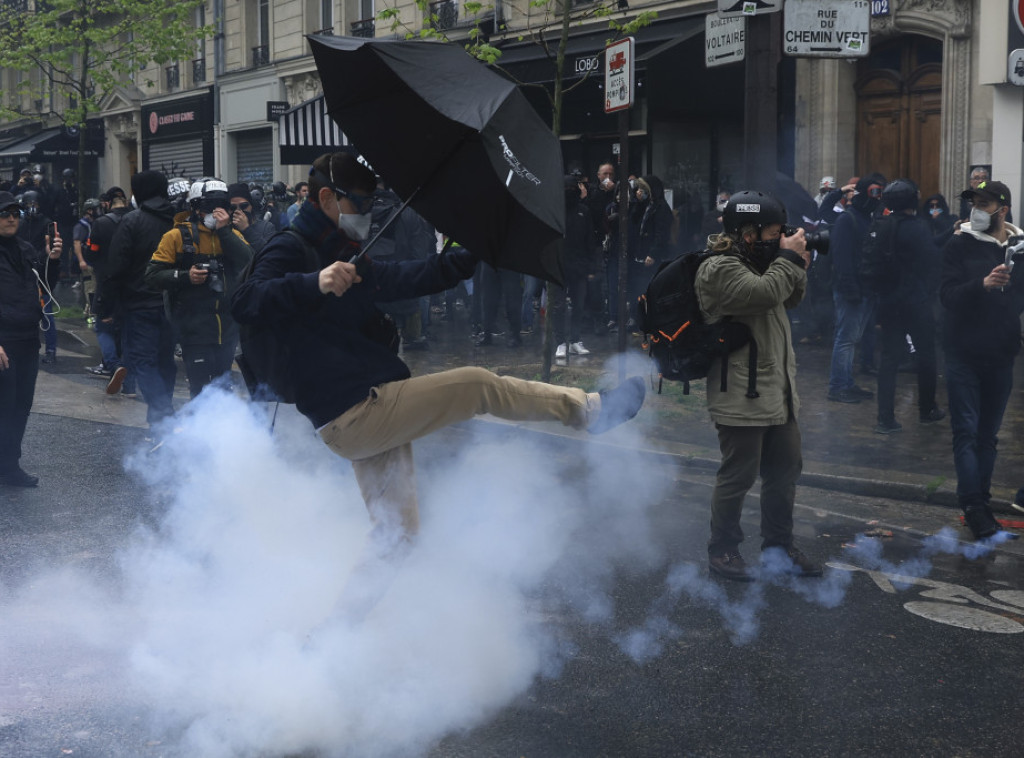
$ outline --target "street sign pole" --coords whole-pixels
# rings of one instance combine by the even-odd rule
[[[746,37],[745,77],[746,83],[744,115],[744,155],[746,189],[771,192],[775,190],[777,169],[778,69],[781,59],[781,19],[779,14],[763,14],[749,18]]]
[[[618,280],[618,324],[619,382],[625,381],[626,369],[625,361],[627,342],[628,302],[628,284],[629,194],[629,110],[634,103],[635,79],[633,60],[634,39],[630,37],[608,45],[605,50],[605,111],[609,113],[617,111],[620,143],[619,164],[618,223],[619,227]]]

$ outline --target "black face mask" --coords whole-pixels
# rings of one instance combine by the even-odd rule
[[[780,238],[770,240],[758,240],[752,243],[751,247],[753,255],[756,259],[765,263],[769,263],[777,257],[780,249]]]

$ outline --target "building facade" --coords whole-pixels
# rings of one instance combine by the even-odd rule
[[[1018,195],[1021,190],[1024,124],[1023,89],[1008,82],[1007,63],[1011,0],[891,0],[876,4],[867,57],[837,59],[778,57],[773,112],[777,122],[776,169],[794,178],[814,195],[821,175],[835,175],[840,181],[873,170],[917,180],[924,194],[941,191],[950,201],[965,186],[971,166],[986,165]],[[210,0],[196,12],[196,26],[213,23],[217,34],[196,44],[195,58],[147,68],[105,99],[91,135],[90,175],[96,186],[127,185],[132,172],[149,167],[188,177],[208,175],[263,184],[304,179],[311,153],[346,145],[315,102],[323,91],[304,36],[313,32],[394,39],[424,26],[424,14],[411,2],[399,2],[399,29],[377,16],[392,4],[385,0]],[[750,134],[759,121],[752,117],[748,85],[753,80],[749,61],[706,67],[705,18],[718,8],[718,1],[630,2],[613,16],[625,22],[641,11],[657,11],[657,19],[636,33],[637,101],[629,116],[629,163],[622,172],[661,176],[683,218],[698,218],[720,188],[734,190],[744,186],[751,169]],[[601,162],[619,160],[619,120],[603,113],[603,48],[611,36],[606,18],[573,21],[564,70],[565,94],[559,127],[567,166],[592,176]],[[471,17],[456,0],[429,3],[430,21],[453,40],[465,39],[475,26],[501,52],[500,67],[517,81],[545,119],[552,116],[548,96],[555,76],[545,48],[521,37],[542,28],[554,40],[562,9],[498,2]],[[0,126],[0,170],[5,178],[25,163],[43,162],[55,172],[71,160],[52,144],[49,155],[29,142],[48,125],[14,121]],[[573,0],[573,14],[596,8],[594,0]],[[14,72],[3,72],[0,82],[10,82]]]

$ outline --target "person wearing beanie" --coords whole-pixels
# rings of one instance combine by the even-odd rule
[[[20,466],[23,439],[32,406],[39,367],[39,322],[43,315],[36,272],[42,272],[44,281],[55,286],[59,276],[62,241],[59,234],[47,242],[44,250],[38,251],[17,235],[23,209],[11,193],[0,191],[0,326],[0,485],[16,487],[35,487],[39,477],[25,472]]]
[[[246,183],[236,183],[228,186],[231,220],[232,227],[240,232],[254,253],[261,251],[277,231],[273,223],[261,217],[257,217],[250,188]]]
[[[314,161],[309,179],[310,193],[287,232],[275,236],[254,260],[251,274],[239,287],[232,301],[232,314],[239,323],[267,331],[288,348],[287,377],[299,411],[309,419],[331,451],[351,461],[381,549],[388,551],[415,537],[420,525],[411,442],[449,425],[487,412],[509,420],[550,420],[598,434],[635,416],[644,400],[645,384],[636,376],[614,389],[600,393],[501,376],[479,367],[466,367],[415,377],[397,354],[397,331],[378,309],[378,304],[442,292],[472,276],[480,259],[474,251],[451,247],[427,259],[392,262],[356,257],[369,234],[376,181],[372,172],[347,153],[327,153]]]
[[[143,171],[132,176],[131,187],[137,208],[125,214],[119,223],[109,246],[106,276],[100,291],[101,301],[118,303],[123,317],[124,362],[129,372],[133,374],[147,404],[147,420],[151,426],[172,415],[174,411],[172,399],[176,377],[174,354],[175,340],[170,322],[165,314],[162,294],[145,283],[146,268],[163,235],[173,227],[174,211],[167,194],[168,184],[166,177],[158,171]]]

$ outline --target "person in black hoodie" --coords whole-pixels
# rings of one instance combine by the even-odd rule
[[[132,193],[139,208],[126,214],[119,223],[110,245],[106,276],[101,294],[101,299],[119,302],[124,318],[124,358],[130,373],[134,373],[138,386],[147,404],[147,421],[152,425],[174,413],[172,399],[176,376],[174,357],[174,338],[171,325],[165,313],[162,294],[146,285],[144,280],[146,269],[164,234],[172,228],[174,221],[174,210],[167,195],[168,183],[164,174],[156,171],[145,171],[134,175],[131,180]]]
[[[472,275],[480,259],[471,250],[453,248],[425,260],[386,262],[366,258],[357,266],[352,260],[369,233],[376,180],[372,172],[349,153],[327,153],[314,161],[309,181],[309,197],[293,219],[289,233],[276,236],[254,260],[251,273],[232,297],[232,313],[238,323],[273,330],[279,340],[289,346],[288,370],[298,410],[310,420],[332,452],[350,460],[372,521],[386,544],[399,544],[417,534],[419,520],[411,442],[446,426],[487,412],[511,420],[551,420],[598,433],[629,419],[641,408],[645,383],[636,376],[614,390],[598,393],[499,376],[480,367],[463,367],[415,378],[395,352],[395,331],[383,327],[379,303],[442,292]]]
[[[561,317],[553,324],[557,346],[555,358],[565,358],[568,353],[575,355],[586,355],[591,352],[583,345],[581,336],[588,281],[596,275],[601,262],[601,248],[596,245],[593,236],[593,224],[589,209],[582,199],[579,179],[572,175],[565,175],[564,182],[566,225],[562,256],[565,279],[565,291],[572,303],[568,337],[566,337],[566,314],[564,309],[551,308],[552,317],[556,314]]]
[[[39,324],[43,314],[40,299],[40,280],[55,284],[59,276],[62,241],[58,235],[40,252],[17,236],[22,207],[9,192],[0,192],[0,485],[30,487],[38,485],[38,477],[27,473],[20,467],[21,447],[33,401],[39,366]]]
[[[942,420],[947,415],[936,406],[937,365],[936,360],[934,306],[939,270],[939,252],[927,227],[927,223],[916,214],[919,198],[918,186],[909,179],[897,179],[886,186],[882,193],[882,201],[892,214],[876,220],[870,229],[873,233],[891,244],[892,256],[887,266],[879,266],[872,276],[863,276],[866,291],[874,288],[879,299],[878,320],[881,327],[881,358],[878,374],[878,408],[876,433],[889,434],[901,431],[903,426],[895,420],[895,394],[898,365],[906,350],[905,336],[909,334],[913,342],[917,364],[919,421],[925,424]],[[864,264],[875,263],[866,256]]]
[[[668,258],[672,250],[671,237],[673,214],[664,197],[663,183],[657,176],[649,175],[637,179],[635,193],[635,200],[630,209],[630,255],[628,275],[628,303],[631,310],[631,315],[635,315],[636,301],[656,271],[659,263]]]
[[[941,249],[949,240],[952,236],[955,228],[956,219],[951,215],[947,201],[942,194],[934,194],[925,199],[921,208],[921,213],[927,223],[936,244]]]
[[[989,508],[991,483],[1003,414],[1012,389],[1014,360],[1021,347],[1020,315],[1024,309],[1024,263],[1008,266],[1008,247],[1022,239],[1023,231],[1006,221],[1011,201],[1010,191],[1002,182],[983,180],[960,196],[971,204],[970,219],[944,248],[940,293],[944,314],[945,371],[953,436],[953,454],[957,477],[957,495],[966,523],[977,540],[991,537],[1002,529]]]

